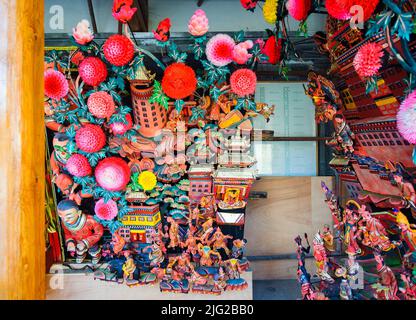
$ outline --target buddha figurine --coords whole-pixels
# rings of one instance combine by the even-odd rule
[[[87,253],[91,256],[93,264],[97,264],[101,257],[101,249],[98,243],[103,234],[103,226],[94,219],[91,215],[87,215],[82,212],[74,201],[70,200],[63,200],[58,203],[57,210],[58,214],[62,222],[67,250],[71,256],[76,256],[76,263],[82,263],[86,257]]]

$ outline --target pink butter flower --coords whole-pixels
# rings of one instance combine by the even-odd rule
[[[104,199],[101,199],[96,202],[94,210],[98,218],[105,220],[112,220],[117,216],[118,212],[118,210],[117,203],[111,199],[106,202],[105,203]]]
[[[207,43],[205,51],[208,59],[212,64],[218,67],[222,67],[229,64],[233,61],[233,54],[234,48],[236,44],[232,37],[226,34],[217,34],[210,39]]]
[[[253,47],[253,43],[251,40],[247,40],[236,45],[233,50],[233,61],[237,63],[238,64],[244,64],[253,56],[247,51]]]
[[[190,19],[188,25],[188,30],[190,34],[196,37],[199,37],[204,35],[208,32],[209,28],[209,23],[208,19],[204,10],[200,9],[199,9],[194,12],[194,13]]]
[[[75,28],[73,28],[73,34],[72,34],[76,42],[81,45],[85,45],[89,43],[94,39],[94,35],[90,29],[90,22],[84,19],[79,22]]]

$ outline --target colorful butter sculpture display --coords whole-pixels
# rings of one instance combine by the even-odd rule
[[[113,16],[125,26],[123,34],[111,36],[101,45],[95,42],[88,23],[83,22],[74,30],[73,41],[78,45],[74,51],[48,50],[45,56],[45,120],[49,137],[53,137],[51,163],[51,177],[58,190],[56,203],[64,232],[65,259],[68,263],[92,261],[96,279],[133,285],[159,282],[161,291],[221,294],[225,290],[242,290],[248,285],[241,274],[248,269],[248,262],[243,256],[245,241],[243,231],[245,210],[251,186],[256,178],[255,170],[251,168],[256,159],[250,154],[250,135],[253,117],[261,114],[267,119],[273,114],[274,106],[253,102],[257,76],[252,70],[262,58],[258,45],[244,39],[241,33],[231,36],[220,34],[207,39],[208,19],[201,9],[192,17],[189,28],[194,45],[194,58],[181,51],[169,37],[170,19],[163,20],[155,32],[155,42],[166,50],[169,59],[160,59],[136,43],[127,30],[126,24],[136,10],[130,5],[126,12],[113,11]],[[225,53],[220,46],[225,45],[231,50]]]

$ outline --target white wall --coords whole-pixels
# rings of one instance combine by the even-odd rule
[[[254,31],[261,31],[272,26],[263,21],[261,8],[257,8],[254,13],[244,10],[241,6],[239,0],[206,0],[201,8],[205,10],[208,16],[210,23],[210,30],[215,32],[222,31],[237,31],[241,30]],[[45,33],[70,33],[77,22],[84,18],[89,20],[89,14],[86,0],[45,0]],[[149,0],[149,28],[153,29],[158,25],[159,21],[167,17],[172,20],[172,32],[186,32],[188,21],[197,7],[197,0]],[[112,0],[94,0],[93,3],[99,32],[117,32],[117,23],[111,14]],[[51,29],[49,22],[52,15],[48,12],[53,5],[58,5],[62,6],[64,13],[64,30],[55,30]],[[325,16],[314,14],[308,19],[309,33],[311,34],[324,28]],[[297,30],[297,22],[289,17],[289,29],[294,31]]]

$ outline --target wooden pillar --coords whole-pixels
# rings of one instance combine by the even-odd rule
[[[44,13],[43,0],[0,0],[0,147],[0,299],[45,299],[45,256],[44,169],[44,149],[45,137],[43,121],[43,60],[44,32],[43,17]]]

